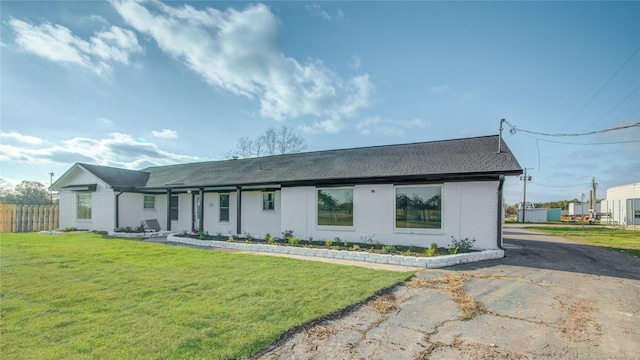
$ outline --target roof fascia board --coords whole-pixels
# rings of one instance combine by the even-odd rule
[[[482,173],[452,174],[417,175],[405,176],[393,176],[369,178],[335,178],[312,180],[298,180],[282,182],[278,184],[270,183],[225,184],[219,185],[200,185],[153,187],[149,187],[130,189],[124,189],[120,191],[147,193],[163,193],[170,189],[175,193],[184,193],[188,190],[196,190],[204,187],[204,192],[216,192],[235,191],[238,186],[245,190],[276,189],[284,187],[331,185],[370,184],[392,183],[396,184],[401,183],[440,183],[446,181],[450,182],[479,181],[494,181],[499,180],[500,175],[510,176],[514,176],[522,174],[522,169],[517,171]]]

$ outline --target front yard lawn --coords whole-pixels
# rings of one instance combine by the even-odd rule
[[[131,240],[107,239],[97,234],[71,233],[62,235],[18,234],[2,234],[0,241],[1,300],[0,343],[3,358],[12,359],[184,359],[211,359],[247,357],[270,344],[289,328],[338,310],[371,296],[378,290],[411,277],[412,272],[401,273],[266,256],[245,255],[168,246]]]
[[[525,227],[525,229],[532,231],[537,231],[572,240],[603,247],[613,251],[619,252],[640,258],[640,231],[635,230],[615,229],[598,226],[573,227],[551,226],[537,226],[533,227]]]

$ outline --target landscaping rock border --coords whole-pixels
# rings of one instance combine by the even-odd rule
[[[141,233],[135,233],[119,232],[109,231],[107,235],[112,237],[127,238],[148,238],[168,236],[171,234],[167,231],[151,232],[152,231]]]
[[[340,259],[385,264],[424,268],[438,268],[461,264],[493,259],[504,258],[504,250],[485,250],[477,252],[429,257],[421,257],[371,253],[359,251],[349,251],[298,247],[263,244],[253,244],[249,243],[209,240],[201,240],[178,236],[175,234],[171,234],[167,235],[167,242],[187,244],[191,245],[218,248],[222,248],[261,252],[280,253],[295,255],[320,257]]]

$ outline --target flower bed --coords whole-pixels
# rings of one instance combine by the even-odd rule
[[[415,247],[402,247],[403,253],[397,253],[399,247],[395,245],[396,253],[387,253],[391,249],[379,244],[354,244],[350,247],[334,245],[328,246],[325,242],[324,246],[314,241],[299,241],[294,245],[283,240],[275,241],[240,239],[225,240],[223,236],[192,235],[184,234],[170,234],[167,240],[171,242],[183,243],[193,245],[244,250],[250,251],[280,253],[305,256],[311,256],[389,264],[426,268],[436,268],[477,261],[500,258],[504,257],[504,250],[496,250],[474,251],[468,253],[450,254],[448,250],[440,248],[437,253],[429,257],[426,249]],[[361,246],[369,247],[364,250]],[[424,251],[415,251],[420,249]]]

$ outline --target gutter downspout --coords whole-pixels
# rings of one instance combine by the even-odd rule
[[[240,186],[236,186],[237,213],[236,216],[237,219],[236,234],[239,235],[242,233],[241,217],[242,211],[242,195],[241,188]]]
[[[123,194],[124,192],[125,191],[120,191],[120,193],[115,195],[115,228],[118,229],[119,227],[119,196]]]
[[[505,175],[500,175],[499,180],[498,194],[497,215],[497,245],[500,250],[505,250],[502,245],[503,241],[503,225],[502,221],[503,211],[503,187],[505,179]]]
[[[167,231],[171,231],[171,203],[172,191],[171,189],[167,189],[167,200],[166,219],[166,229]]]

